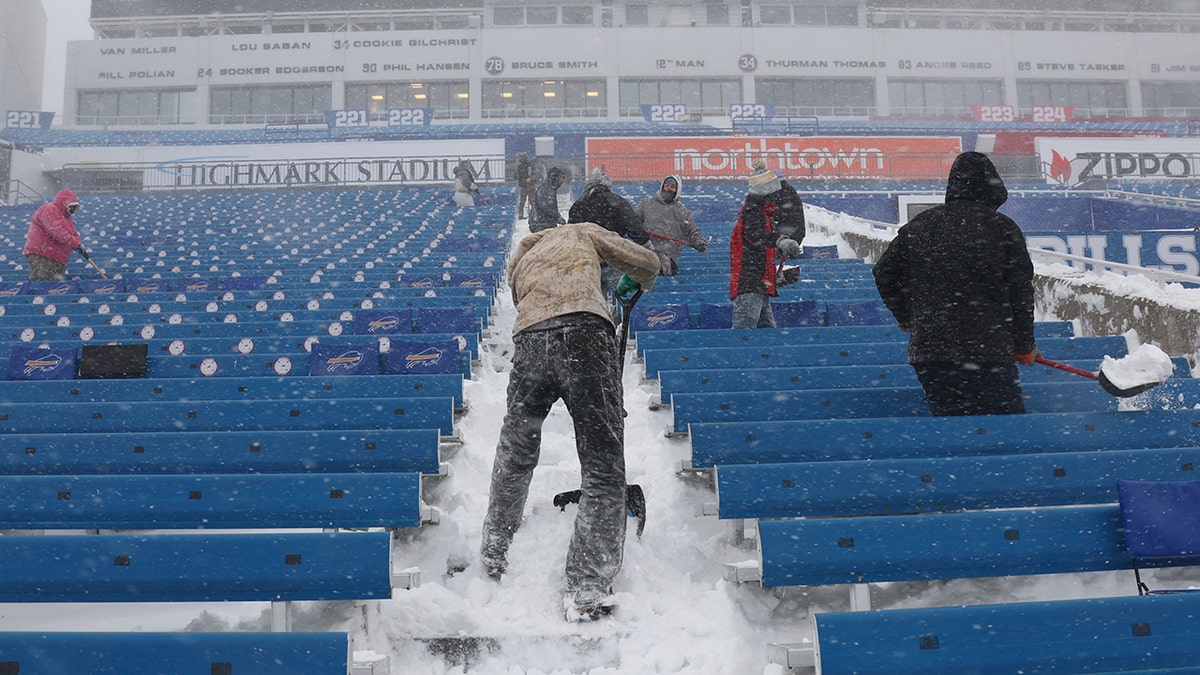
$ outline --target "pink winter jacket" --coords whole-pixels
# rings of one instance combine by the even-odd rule
[[[77,199],[74,193],[68,190],[61,190],[52,201],[40,207],[33,216],[23,251],[24,255],[38,255],[66,265],[73,250],[81,246],[81,241],[72,219],[67,212],[67,204]]]

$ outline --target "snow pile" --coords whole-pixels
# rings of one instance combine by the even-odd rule
[[[1159,348],[1150,344],[1143,344],[1130,354],[1119,359],[1115,359],[1110,356],[1105,356],[1099,370],[1111,384],[1118,388],[1126,390],[1145,385],[1159,383],[1170,377],[1174,368],[1169,356]]]

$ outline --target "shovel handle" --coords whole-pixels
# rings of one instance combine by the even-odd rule
[[[1041,356],[1035,357],[1035,362],[1039,364],[1044,365],[1094,380],[1098,380],[1098,375],[1090,371],[1082,369],[1066,364],[1047,359]]]

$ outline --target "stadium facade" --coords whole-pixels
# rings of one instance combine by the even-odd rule
[[[1200,51],[1193,49],[1200,27],[1200,2],[1184,1],[1013,3],[988,10],[982,2],[931,0],[914,9],[897,2],[783,2],[779,0],[602,2],[486,0],[447,2],[249,0],[197,3],[190,0],[94,0],[91,19],[97,39],[70,43],[65,96],[68,126],[217,125],[229,126],[319,122],[348,125],[545,120],[647,120],[716,122],[729,116],[918,117],[1026,119],[1184,117],[1200,114]]]

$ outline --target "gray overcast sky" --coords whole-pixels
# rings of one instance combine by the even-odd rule
[[[56,122],[61,122],[63,109],[64,76],[67,42],[74,40],[91,40],[92,32],[88,22],[90,11],[90,0],[41,0],[47,19],[46,55],[42,110],[56,112]]]

